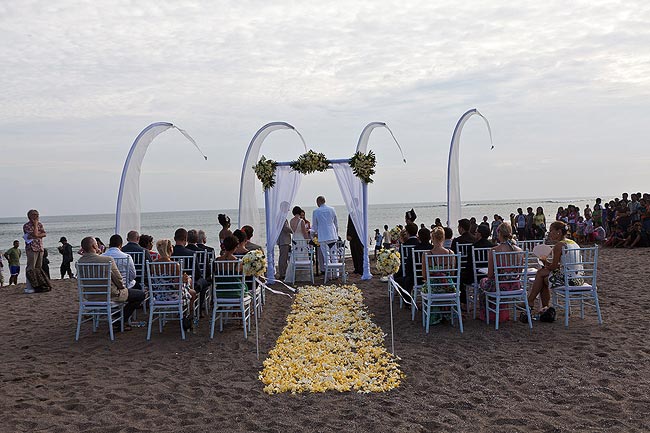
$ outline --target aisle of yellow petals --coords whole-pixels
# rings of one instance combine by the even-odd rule
[[[384,335],[379,327],[372,322],[364,304],[361,291],[354,285],[340,286],[305,286],[297,294],[286,326],[264,363],[264,368],[258,378],[265,384],[264,391],[270,394],[284,392],[323,392],[329,390],[367,392],[387,391],[398,386],[403,376],[397,363],[397,358],[384,349]]]

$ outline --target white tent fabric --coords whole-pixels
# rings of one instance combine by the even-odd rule
[[[201,152],[193,138],[185,131],[168,122],[157,122],[146,127],[136,138],[132,145],[124,165],[117,200],[115,234],[132,230],[140,231],[140,227],[141,223],[140,216],[141,209],[140,204],[140,183],[141,165],[150,144],[161,133],[171,128],[176,128]],[[207,157],[201,153],[204,157],[207,161]]]
[[[371,133],[374,129],[382,127],[388,130],[391,136],[395,142],[401,154],[404,164],[406,161],[402,149],[399,143],[396,139],[392,131],[384,122],[371,122],[364,128],[359,138],[357,145],[356,152],[367,153],[367,146]]]
[[[363,280],[367,280],[371,278],[368,252],[368,242],[369,242],[367,222],[367,200],[364,200],[364,183],[356,176],[348,163],[337,163],[332,165],[340,190],[352,221],[364,247]]]
[[[297,193],[303,175],[296,171],[293,171],[290,166],[277,166],[275,174],[276,184],[265,192],[266,209],[267,259],[267,279],[272,282],[275,281],[274,277],[275,273],[274,250],[276,244],[283,226],[288,216],[289,211]]]
[[[249,225],[253,227],[260,227],[258,196],[261,191],[261,187],[252,168],[258,161],[261,147],[264,141],[269,134],[277,130],[288,129],[295,131],[301,141],[306,153],[307,149],[304,139],[301,134],[291,125],[285,122],[272,122],[265,125],[256,132],[251,141],[247,150],[244,160],[241,174],[238,219],[238,226]]]
[[[461,211],[460,183],[459,176],[459,147],[462,130],[466,122],[474,115],[480,116],[486,123],[490,138],[490,142],[492,145],[492,134],[490,125],[487,119],[476,109],[471,109],[462,115],[457,123],[452,136],[449,155],[448,165],[447,188],[447,226],[451,226],[457,221],[462,218]]]

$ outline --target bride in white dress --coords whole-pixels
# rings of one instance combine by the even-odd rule
[[[294,216],[289,222],[290,227],[293,233],[293,241],[308,241],[310,238],[304,219],[300,218],[303,211],[299,206],[295,206],[292,211]]]

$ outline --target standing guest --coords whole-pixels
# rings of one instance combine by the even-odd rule
[[[526,217],[523,213],[522,207],[517,209],[517,214],[515,218],[515,226],[517,230],[517,239],[521,241],[526,240]]]
[[[470,227],[469,232],[472,237],[474,241],[478,240],[479,236],[477,231],[478,227],[477,221],[475,217],[471,217],[470,220]]]
[[[0,257],[0,287],[4,286],[4,281],[5,283],[4,276],[4,265],[1,254]]]
[[[417,216],[413,208],[411,210],[406,212],[405,217],[405,224],[414,223],[417,218]]]
[[[239,229],[237,229],[233,232],[233,236],[235,236],[238,240],[239,241],[238,245],[234,251],[235,256],[236,255],[243,255],[247,253],[248,251],[245,246],[247,241],[247,239],[245,233]]]
[[[73,261],[73,251],[72,247],[68,242],[66,237],[61,237],[59,242],[63,245],[58,247],[58,251],[62,256],[62,263],[60,267],[60,271],[61,279],[64,279],[66,273],[70,278],[74,278],[73,273],[71,269],[71,264]]]
[[[136,281],[136,271],[132,257],[121,250],[123,244],[123,240],[121,236],[116,233],[109,238],[109,248],[101,255],[112,257],[117,264],[118,262],[114,259],[120,259],[118,269],[123,278],[126,288],[131,289],[141,289],[141,284]]]
[[[47,248],[44,248],[43,254],[42,265],[42,269],[45,274],[48,278],[49,279],[51,279],[50,275],[49,266],[50,262],[49,258],[49,254]]]
[[[391,235],[387,225],[384,225],[384,232],[382,236],[383,247],[388,250],[391,246]]]
[[[81,247],[84,252],[83,256],[77,262],[81,264],[86,263],[111,263],[111,279],[112,285],[111,292],[112,300],[118,302],[126,302],[123,312],[125,321],[124,330],[128,331],[132,329],[126,323],[131,316],[134,310],[140,306],[144,300],[145,296],[142,290],[126,288],[121,275],[112,257],[108,256],[99,255],[100,250],[95,237],[85,237],[81,242]],[[119,323],[113,326],[119,327]]]
[[[526,221],[526,238],[531,240],[535,238],[534,223],[534,219],[535,213],[534,215],[532,206],[527,208]]]
[[[513,230],[514,231],[516,227],[515,214],[513,213],[511,213],[509,217],[511,227]],[[493,242],[498,243],[498,237],[494,239],[493,238]],[[503,218],[501,218],[501,222],[505,221],[503,219]]]
[[[380,231],[377,227],[375,230],[374,239],[375,242],[374,257],[376,260],[378,252],[382,249],[382,234],[381,236]]]
[[[326,199],[322,196],[318,196],[316,202],[318,207],[314,210],[312,219],[313,223],[313,232],[317,235],[320,246],[321,256],[323,263],[328,263],[329,249],[335,244],[338,239],[338,223],[336,213],[334,209],[326,204]]]
[[[443,244],[444,248],[449,249],[451,248],[453,241],[453,230],[449,227],[440,227],[443,228],[444,236]],[[433,230],[432,232],[432,237],[433,235]]]
[[[490,230],[490,225],[489,221],[488,216],[483,216],[482,222],[478,225],[483,225],[487,227],[489,232]],[[479,240],[480,238],[480,233],[479,235]]]
[[[498,226],[501,224],[502,220],[501,220],[499,215],[498,214],[494,214],[494,219],[491,225],[492,239],[493,243],[497,241],[497,234]]]
[[[10,273],[9,285],[13,284],[17,285],[17,281],[20,270],[20,264],[21,252],[19,248],[20,243],[17,239],[13,243],[13,247],[9,249],[4,253],[4,257],[7,259]]]
[[[603,223],[602,204],[601,206],[602,201],[601,198],[596,198],[596,202],[593,209],[592,216],[593,221],[595,226],[598,225],[602,225]]]
[[[151,256],[149,250],[153,248],[153,237],[150,241],[152,247],[147,249],[139,244],[140,238],[140,234],[136,231],[132,230],[127,233],[127,243],[120,250],[126,253],[137,252],[144,252],[144,258],[145,262],[151,261]]]
[[[451,246],[451,250],[458,253],[458,244],[472,244],[476,241],[474,237],[469,233],[470,225],[470,221],[464,218],[458,221],[458,232],[461,235],[453,239]]]
[[[363,260],[364,248],[357,231],[353,223],[351,216],[349,215],[348,217],[346,235],[347,240],[350,242],[350,250],[352,258],[354,268],[353,273],[360,275],[364,274],[363,273]]]
[[[289,222],[285,219],[282,228],[278,236],[277,244],[279,248],[278,267],[277,273],[278,275],[278,279],[282,280],[286,277],[286,273],[288,264],[293,232]],[[282,202],[281,206],[284,216],[288,211],[290,206],[288,202]],[[294,206],[294,211],[296,210]]]
[[[248,225],[244,225],[241,229],[245,234],[247,238],[246,245],[245,243],[245,247],[248,251],[257,250],[264,250],[261,246],[254,243],[251,240],[253,236],[254,230],[252,226]]]
[[[435,226],[438,227],[443,227],[442,223],[440,219],[441,218],[436,218],[434,222]]]
[[[230,217],[224,214],[218,214],[218,221],[222,228],[218,235],[220,243],[220,247],[222,250],[223,239],[233,234],[230,229],[231,224]]]
[[[25,249],[27,258],[26,273],[32,274],[35,280],[41,283],[42,288],[51,287],[51,283],[42,269],[44,249],[43,244],[43,239],[47,234],[42,224],[39,219],[39,212],[33,208],[27,215],[29,221],[23,225],[24,238],[26,243]],[[30,275],[27,275],[26,288],[24,289],[25,293],[34,293],[35,291],[30,280]]]
[[[546,222],[544,213],[542,207],[537,207],[535,215],[533,219],[533,225],[534,229],[535,239],[543,239],[545,235],[546,231]]]
[[[139,236],[138,245],[142,247],[145,252],[145,260],[148,255],[152,261],[158,260],[159,254],[157,251],[153,251],[154,244],[153,243],[153,237],[149,235],[143,234]]]

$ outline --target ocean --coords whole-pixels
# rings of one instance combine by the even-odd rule
[[[41,220],[47,233],[44,241],[50,263],[50,273],[53,278],[60,278],[61,254],[57,251],[59,237],[65,236],[72,245],[75,252],[79,249],[81,239],[87,236],[99,237],[107,246],[110,237],[114,232],[115,214],[98,214],[96,215],[77,215],[55,216],[41,215]],[[189,211],[143,212],[141,218],[141,232],[153,236],[155,241],[162,238],[173,238],[174,231],[180,227],[202,229],[208,234],[208,245],[218,244],[218,233],[221,228],[217,221],[217,214],[224,213],[231,217],[233,231],[237,226],[237,209],[226,209],[210,211]],[[462,217],[469,218],[474,215],[480,223],[483,216],[488,216],[491,223],[494,214],[502,215],[507,222],[510,213],[515,213],[518,206],[525,210],[529,205],[535,209],[539,206],[543,208],[548,222],[553,220],[558,207],[573,204],[583,209],[588,203],[592,208],[596,198],[561,198],[476,201],[462,203]],[[385,224],[392,228],[398,224],[404,224],[404,213],[413,207],[417,215],[417,224],[423,223],[428,227],[439,217],[443,223],[446,219],[446,203],[433,202],[410,204],[379,204],[369,205],[369,231],[372,236],[376,227],[382,231]],[[11,247],[14,240],[20,240],[23,255],[21,261],[22,266],[19,282],[24,282],[24,268],[26,261],[22,236],[22,225],[27,221],[26,217],[0,218],[0,253]],[[255,229],[253,241],[261,245],[265,245],[264,209],[260,210],[262,226]],[[347,212],[344,205],[336,205],[340,231],[344,235],[347,219]],[[4,267],[2,271],[7,284],[9,276],[7,261],[3,258]],[[311,214],[314,208],[299,204],[306,210],[307,218],[311,220]]]

